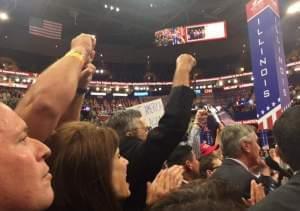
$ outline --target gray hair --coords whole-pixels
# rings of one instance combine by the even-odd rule
[[[139,110],[134,110],[130,109],[130,110],[121,111],[117,112],[110,118],[106,124],[109,127],[113,128],[118,134],[121,140],[126,137],[126,133],[131,130],[134,129],[135,125],[135,119],[143,117]]]
[[[242,152],[240,143],[241,143],[242,138],[247,137],[252,133],[255,132],[253,126],[237,124],[235,125],[226,126],[221,133],[221,142],[222,142],[221,146],[224,158],[225,157],[238,158],[241,154]]]

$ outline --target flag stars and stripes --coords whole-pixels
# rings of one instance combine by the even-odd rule
[[[60,23],[52,21],[46,20],[39,18],[31,17],[29,20],[29,33],[33,35],[47,38],[51,39],[60,40],[62,39],[62,35],[63,25]]]

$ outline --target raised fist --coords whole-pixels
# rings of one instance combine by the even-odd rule
[[[182,54],[177,58],[176,62],[176,66],[177,68],[175,69],[189,72],[191,72],[193,68],[196,64],[197,63],[195,58],[189,54]]]
[[[86,63],[89,63],[94,59],[95,53],[94,49],[96,45],[96,39],[94,35],[86,34],[81,34],[77,36],[71,41],[71,50],[75,50],[75,49],[80,51],[84,54],[84,58]]]

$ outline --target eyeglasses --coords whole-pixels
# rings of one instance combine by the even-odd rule
[[[148,132],[153,128],[149,127],[142,127],[140,128],[134,128],[131,130],[140,130],[138,129],[143,130],[145,130],[143,131]]]
[[[219,168],[221,166],[215,166],[211,169],[209,170],[213,171]]]

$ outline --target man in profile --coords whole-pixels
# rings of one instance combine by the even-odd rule
[[[238,189],[241,198],[250,199],[250,187],[251,181],[258,179],[251,173],[250,169],[260,163],[260,147],[257,142],[258,137],[252,127],[247,125],[237,125],[226,126],[221,133],[222,151],[224,156],[224,160],[222,164],[214,173],[211,177],[224,180],[231,185],[236,187]]]
[[[54,198],[54,194],[51,185],[51,176],[49,173],[49,168],[44,160],[51,154],[49,148],[39,141],[35,139],[28,137],[28,128],[25,122],[14,112],[4,104],[0,103],[0,174],[0,210],[7,211],[11,210],[32,211],[44,210],[50,206]]]
[[[51,187],[51,174],[45,160],[50,154],[49,148],[42,143],[53,131],[61,118],[71,104],[76,92],[81,73],[84,68],[93,58],[96,41],[91,35],[81,34],[72,40],[70,51],[41,74],[37,81],[27,92],[14,112],[4,104],[0,103],[0,204],[0,211],[10,211],[14,210],[23,211],[39,211],[47,209],[51,204],[54,198],[53,191]]]
[[[294,171],[294,176],[290,179],[288,183],[278,188],[274,191],[270,193],[267,197],[255,206],[249,209],[252,211],[298,211],[300,208],[300,199],[299,201],[300,193],[300,149],[299,142],[300,132],[299,128],[300,122],[300,106],[295,106],[285,111],[281,117],[277,120],[273,129],[273,134],[276,141],[278,145],[277,151],[280,156],[283,160],[289,164]]]
[[[189,181],[199,178],[200,165],[199,160],[197,160],[194,152],[193,151],[191,146],[187,145],[180,145],[178,146],[177,146],[168,159],[167,162],[168,167],[170,167],[174,165],[180,165],[184,167],[184,171],[183,174],[184,180]]]

